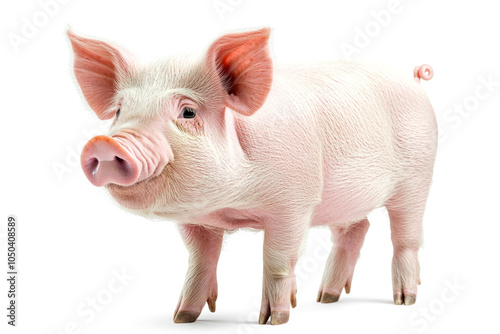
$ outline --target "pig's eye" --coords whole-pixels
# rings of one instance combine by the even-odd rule
[[[194,109],[187,107],[183,109],[181,114],[182,118],[191,119],[195,117],[196,115],[196,111]]]
[[[120,109],[119,108],[116,112],[115,117],[118,118],[120,113]]]

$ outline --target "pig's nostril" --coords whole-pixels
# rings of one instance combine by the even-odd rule
[[[121,170],[124,171],[128,168],[128,166],[127,162],[123,159],[117,156],[116,155],[114,159]]]
[[[98,172],[99,164],[99,160],[96,158],[94,158],[89,162],[88,167],[92,174],[93,175],[94,175]]]
[[[114,160],[116,161],[117,165],[117,170],[121,175],[126,176],[131,173],[131,167],[127,161],[123,159],[118,156],[115,156]]]

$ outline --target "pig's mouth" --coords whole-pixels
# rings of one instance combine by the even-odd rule
[[[138,182],[132,185],[127,186],[111,183],[105,186],[112,196],[119,204],[128,209],[139,210],[150,208],[155,204],[164,192],[165,186],[161,176],[162,175],[154,176],[153,176]]]

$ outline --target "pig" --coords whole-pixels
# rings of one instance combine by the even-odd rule
[[[432,177],[437,144],[437,128],[433,108],[419,81],[431,79],[434,70],[428,65],[416,66],[413,77],[378,64],[342,60],[274,66],[269,49],[270,28],[225,34],[218,38],[199,56],[169,57],[144,66],[120,46],[67,31],[74,55],[74,75],[89,106],[101,120],[114,119],[107,135],[93,137],[82,150],[81,163],[85,175],[94,186],[104,186],[123,208],[140,216],[175,221],[189,253],[189,268],[173,319],[175,323],[195,322],[207,302],[210,311],[215,312],[218,291],[216,269],[225,233],[244,228],[264,230],[262,298],[259,323],[283,324],[289,321],[290,306],[295,308],[297,288],[294,271],[303,241],[310,227],[329,226],[333,243],[317,298],[320,303],[337,303],[343,290],[350,292],[353,273],[369,224],[366,216],[376,208],[385,207],[389,215],[393,248],[392,277],[394,304],[409,305],[415,303],[420,280],[418,254],[421,243],[423,215]]]

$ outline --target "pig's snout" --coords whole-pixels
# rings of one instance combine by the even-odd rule
[[[141,163],[133,156],[114,139],[107,136],[102,135],[93,138],[87,143],[82,152],[81,159],[81,164],[85,174],[91,183],[96,186],[102,186],[111,183],[126,186],[131,185],[138,181],[141,174]]]

